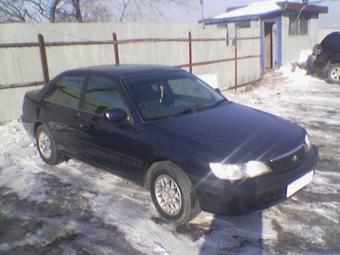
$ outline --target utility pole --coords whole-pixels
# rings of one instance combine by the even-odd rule
[[[204,0],[200,0],[201,10],[201,18],[203,26],[203,29],[205,29],[204,16]]]

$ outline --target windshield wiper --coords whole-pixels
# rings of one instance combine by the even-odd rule
[[[212,104],[203,106],[204,107],[196,108],[195,111],[199,111],[211,108],[213,108],[227,101],[228,100],[224,98]]]
[[[220,100],[211,105],[209,108],[215,107],[227,101],[227,100],[228,99],[224,98]]]
[[[149,118],[146,120],[150,121],[162,119],[168,118],[172,118],[180,115],[184,115],[190,113],[192,113],[196,111],[194,108],[188,108],[186,109],[173,114],[164,116],[161,116],[153,118]]]
[[[193,108],[188,108],[184,110],[174,113],[176,114],[170,115],[171,117],[173,116],[177,116],[186,114],[195,112],[196,111],[195,107],[191,107]]]
[[[227,101],[228,100],[224,98],[210,105],[200,106],[196,106],[179,111],[173,114],[168,116],[164,116],[163,118],[172,118],[177,116],[184,115],[190,113],[195,113],[195,112],[211,108],[215,107]]]

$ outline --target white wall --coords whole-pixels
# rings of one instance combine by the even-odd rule
[[[119,39],[148,38],[187,38],[189,30],[194,38],[202,37],[217,38],[225,37],[226,29],[213,26],[208,26],[204,31],[200,25],[181,23],[109,23],[75,24],[68,23],[66,24],[0,24],[0,43],[31,42],[37,42],[37,33],[43,34],[46,42],[61,41],[104,40],[112,40],[112,32],[116,32]],[[79,46],[47,47],[47,54],[50,78],[67,69],[88,66],[114,64],[113,45],[103,45],[101,46]],[[177,42],[163,43],[144,43],[119,45],[120,60],[121,64],[128,63],[175,65],[188,64],[188,42]],[[0,48],[0,85],[38,81],[43,80],[39,53],[39,48],[14,48],[8,49]],[[36,87],[0,90],[0,123],[20,117],[21,107],[24,94],[27,90],[36,89]],[[225,42],[193,42],[193,62],[214,60],[224,58],[230,58],[234,56],[234,49],[232,45],[227,46]],[[234,86],[234,62],[232,62],[193,67],[194,75],[216,75],[217,83],[220,88],[228,88]],[[260,78],[260,58],[239,61],[239,83],[254,81]],[[254,55],[260,55],[260,40],[239,42],[239,56]],[[258,36],[259,27],[252,22],[252,28],[239,31],[239,36]]]
[[[283,40],[282,45],[282,61],[283,65],[284,65],[290,62],[298,60],[301,50],[311,50],[317,42],[318,40],[319,27],[318,24],[318,18],[311,18],[309,22],[309,31],[308,35],[289,35],[289,16],[282,16],[282,36]]]
[[[334,31],[339,31],[339,29],[324,29],[319,27],[319,19],[315,17],[310,20],[309,27],[309,34],[304,36],[299,35],[295,36],[289,35],[289,19],[287,16],[283,16],[283,24],[282,28],[283,34],[283,64],[284,65],[293,61],[297,61],[302,50],[307,50],[311,51],[316,44],[321,42],[325,36]]]

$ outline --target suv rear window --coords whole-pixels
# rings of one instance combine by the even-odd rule
[[[337,33],[332,33],[326,36],[321,43],[323,49],[340,50],[340,32],[335,32]]]

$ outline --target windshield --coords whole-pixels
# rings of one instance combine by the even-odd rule
[[[125,79],[123,82],[144,120],[150,120],[163,118],[167,118],[190,113],[217,106],[220,102],[221,103],[227,100],[202,81],[192,75],[180,73],[174,73],[155,77],[141,77]]]

